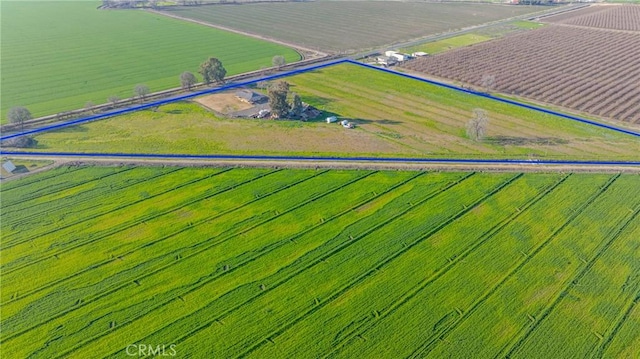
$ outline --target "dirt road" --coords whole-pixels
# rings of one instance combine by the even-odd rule
[[[586,173],[607,173],[611,172],[640,173],[640,163],[631,165],[577,164],[548,164],[535,162],[527,163],[452,163],[444,161],[424,162],[398,161],[390,162],[383,159],[379,161],[371,160],[307,160],[267,159],[263,160],[255,159],[235,159],[169,158],[156,157],[150,158],[132,158],[117,156],[88,157],[80,156],[28,155],[30,159],[49,160],[55,161],[54,165],[47,166],[47,170],[56,166],[71,165],[92,165],[113,166],[126,165],[149,166],[177,166],[200,167],[258,167],[291,168],[363,169],[380,170],[448,171],[516,172],[563,172]],[[13,180],[20,177],[6,178],[3,182]],[[12,155],[7,157],[21,157]]]

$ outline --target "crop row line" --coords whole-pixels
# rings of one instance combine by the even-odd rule
[[[88,166],[66,166],[61,174],[57,171],[62,171],[60,167],[46,171],[36,176],[32,176],[15,181],[10,182],[6,184],[3,184],[2,189],[3,194],[7,192],[22,188],[26,186],[33,185],[38,182],[41,182],[49,179],[55,177],[65,174],[88,168]],[[8,186],[10,188],[5,188]]]
[[[446,274],[459,263],[465,259],[473,252],[483,245],[502,229],[522,215],[531,207],[557,188],[569,178],[569,173],[554,183],[548,186],[522,206],[519,211],[515,212],[480,235],[477,241],[473,243],[443,267],[439,269],[432,275],[426,278],[389,305],[388,307],[378,311],[378,316],[368,318],[346,335],[340,341],[335,343],[331,351],[322,356],[326,358],[340,351],[345,346],[360,334],[368,330],[376,324],[369,320],[374,319],[382,319],[392,314],[407,302],[413,298],[422,290]]]
[[[143,223],[160,217],[176,211],[185,207],[229,191],[279,171],[279,168],[241,182],[232,184],[214,192],[179,203],[169,208],[159,212],[143,216],[129,222],[120,223],[120,225],[111,227],[92,239],[83,241],[75,240],[78,244],[66,248],[52,254],[46,254],[34,260],[15,267],[3,270],[5,274],[39,263],[47,258],[65,253],[69,251],[97,241],[131,228],[137,225],[141,222]],[[111,212],[125,208],[155,197],[168,193],[191,184],[205,180],[229,170],[225,169],[224,171],[215,173],[171,188],[155,195],[129,203],[123,205],[110,211]],[[98,218],[106,213],[92,215],[92,216],[69,225],[70,226],[79,224],[91,219]]]
[[[640,212],[640,205],[634,211],[623,223],[609,232],[607,238],[591,259],[579,269],[575,275],[568,281],[567,285],[563,288],[549,305],[543,309],[541,313],[536,320],[531,323],[522,330],[501,352],[506,354],[500,356],[506,358],[510,358],[513,354],[529,336],[548,316],[567,294],[570,289],[583,277],[588,273],[595,263],[611,246],[620,235]]]
[[[83,204],[104,195],[104,191],[109,191],[109,195],[115,195],[120,191],[125,190],[133,186],[147,182],[178,171],[183,168],[175,167],[167,171],[163,171],[141,179],[136,178],[131,182],[127,182],[117,181],[115,186],[111,185],[108,187],[100,187],[92,189],[88,191],[82,192],[84,198],[73,198],[74,211],[82,211],[86,208],[78,208],[78,204]],[[20,215],[17,225],[28,219],[40,217],[44,214],[51,212],[55,213],[68,206],[69,205],[62,200],[57,201],[57,206],[51,206],[50,200],[49,202],[33,204],[25,207],[21,207],[18,211],[24,211],[29,210],[27,215]],[[32,211],[33,207],[43,206],[44,208],[39,211]],[[122,172],[117,173],[121,174]]]
[[[107,213],[112,213],[143,202],[147,200],[152,199],[190,185],[216,176],[231,170],[231,168],[228,168],[221,171],[201,177],[189,180],[155,194],[146,198],[142,198],[132,202],[128,202],[122,205],[109,210],[109,212],[97,213],[76,222],[61,226],[55,228],[38,234],[34,237],[26,238],[10,244],[4,247],[0,247],[0,250],[5,250],[26,242],[49,235],[76,225],[81,224],[90,220],[95,219]],[[110,227],[109,230],[103,232],[99,237],[100,238],[122,231],[136,225],[140,221],[136,220],[127,224],[126,222],[118,226]],[[173,208],[161,213],[161,214],[170,213],[170,212],[180,208],[180,203]],[[147,220],[155,218],[155,215],[151,215],[150,218],[144,218],[140,220]]]
[[[92,270],[99,268],[114,261],[119,258],[129,255],[147,247],[158,243],[212,220],[244,207],[264,198],[266,198],[283,190],[288,189],[307,180],[314,178],[328,171],[328,169],[314,174],[310,176],[278,188],[268,193],[211,216],[208,216],[191,223],[187,226],[165,235],[159,238],[149,242],[145,242],[144,244],[117,255],[113,255],[110,259],[103,260],[102,262],[96,263],[83,270],[75,272],[71,275],[60,279],[56,281],[48,283],[44,286],[36,288],[24,295],[19,296],[22,299],[50,287],[54,286]],[[218,195],[229,190],[253,181],[262,177],[257,177],[246,183],[239,183],[231,185],[214,194]],[[150,259],[141,264],[143,265],[166,256],[166,254],[164,254]],[[199,198],[198,201],[208,199],[206,198]],[[274,173],[275,171],[263,175]]]
[[[631,298],[625,308],[621,312],[618,318],[613,322],[616,323],[612,326],[610,331],[604,335],[604,337],[593,351],[590,358],[603,358],[604,354],[613,340],[614,338],[627,320],[635,308],[640,302],[640,286],[639,286],[635,293]]]
[[[324,300],[319,300],[315,306],[266,335],[248,348],[237,357],[245,357],[264,345],[273,341],[273,338],[281,334],[296,324],[302,321],[308,316],[319,310],[335,300],[391,262],[410,250],[423,241],[444,228],[451,223],[470,211],[484,201],[509,185],[522,176],[522,172],[503,182],[465,208],[446,219],[431,230],[425,235],[420,236],[411,243],[406,243],[406,246],[380,261],[374,266],[331,294]],[[415,205],[409,208],[412,209],[417,207]]]
[[[253,225],[237,233],[232,233],[215,242],[206,244],[207,242],[215,238],[214,236],[191,248],[198,246],[204,246],[200,248],[178,260],[184,260],[206,251],[213,247],[225,242],[265,224],[270,222],[282,216],[317,200],[332,193],[336,190],[353,184],[376,173],[378,171],[370,171],[345,183],[334,186],[330,188],[326,191],[316,195],[282,212]],[[187,294],[200,288],[217,277],[215,275],[208,278],[204,277],[199,280],[196,284],[191,286],[183,292],[163,301],[155,301],[154,305],[146,306],[143,311],[138,311],[136,317],[127,317],[128,320],[119,324],[115,327],[106,332],[100,333],[84,340],[62,354],[63,356],[90,342],[98,339],[114,330],[121,329],[132,323],[139,318],[156,309],[164,306],[178,297]],[[134,280],[139,281],[144,278],[148,277],[174,265],[175,261],[160,267],[155,270],[140,277]],[[179,249],[165,255],[169,257],[183,249]],[[129,308],[124,308],[119,311],[125,311]],[[119,287],[123,287],[131,283],[127,283]],[[106,315],[113,314],[108,312]]]
[[[130,171],[135,168],[132,165],[127,167],[119,168],[112,172],[92,178],[90,180],[79,183],[70,182],[71,183],[61,187],[55,187],[55,186],[48,188],[52,191],[43,193],[37,193],[30,195],[22,196],[18,202],[7,204],[3,204],[3,210],[7,210],[8,208],[13,207],[43,196],[48,195],[54,194],[71,189],[71,188],[97,181],[107,178],[111,176],[125,172]]]
[[[442,328],[439,332],[430,337],[428,341],[415,350],[410,356],[410,358],[417,358],[422,357],[430,352],[438,342],[447,336],[461,324],[472,314],[490,297],[498,290],[514,275],[523,268],[526,264],[549,244],[571,223],[589,206],[603,193],[607,190],[612,183],[621,175],[617,174],[609,179],[607,183],[588,198],[577,210],[572,213],[568,219],[532,251],[519,262],[491,288],[472,303],[468,310],[459,312],[459,317],[451,324]]]
[[[131,284],[135,280],[139,281],[171,266],[175,264],[177,260],[184,260],[203,252],[219,244],[234,238],[271,221],[307,204],[325,196],[339,188],[356,182],[371,175],[378,171],[370,171],[363,175],[351,180],[345,184],[338,184],[325,191],[291,207],[284,211],[265,219],[238,232],[229,234],[216,242],[206,243],[217,237],[212,237],[198,244],[191,246],[191,248],[197,248],[192,253],[159,267],[159,268],[136,278],[130,281],[120,283],[112,288],[87,299],[79,302],[72,307],[62,311],[46,319],[48,321],[42,321],[25,329],[19,330],[3,339],[8,340],[16,337],[26,332],[34,329],[52,320],[60,317],[85,306],[90,303],[117,291],[124,287]],[[164,256],[170,256],[184,249],[183,247]],[[272,173],[280,170],[276,170],[269,173]],[[313,177],[319,175],[315,173]],[[327,170],[321,173],[329,171]]]
[[[227,309],[215,317],[210,319],[203,324],[184,334],[180,337],[176,339],[175,343],[181,342],[190,336],[206,328],[212,324],[220,321],[225,317],[242,307],[256,300],[262,296],[274,290],[306,270],[349,247],[372,232],[382,227],[396,219],[437,195],[444,192],[454,186],[472,176],[475,173],[469,173],[453,182],[451,182],[439,190],[429,194],[412,206],[392,215],[390,218],[376,224],[368,229],[360,235],[354,237],[348,241],[339,243],[335,246],[317,254],[317,258],[312,260],[304,266],[295,270],[290,274],[257,294],[249,298],[241,303],[237,303],[229,309]],[[164,327],[168,327],[185,318],[180,318]],[[147,338],[159,332],[158,330],[148,335]],[[216,301],[205,304],[205,307],[210,305]],[[296,265],[292,264],[290,267]]]

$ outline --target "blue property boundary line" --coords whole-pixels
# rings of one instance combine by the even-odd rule
[[[219,160],[269,160],[292,161],[322,161],[355,162],[420,163],[484,164],[525,164],[529,165],[533,164],[550,165],[604,165],[627,166],[640,166],[640,161],[580,161],[558,160],[533,160],[511,159],[461,159],[439,158],[401,158],[379,157],[339,157],[317,156],[287,156],[265,155],[222,155],[174,154],[116,153],[80,153],[58,152],[30,152],[9,151],[0,153],[2,155],[37,156],[76,157],[113,158],[148,159],[189,159],[196,160],[200,159]]]
[[[345,162],[430,163],[479,164],[532,164],[555,165],[607,165],[640,166],[640,161],[584,161],[550,160],[496,159],[462,159],[440,158],[401,158],[379,157],[334,157],[312,156],[280,156],[258,155],[214,155],[163,154],[133,153],[129,154],[121,153],[80,153],[58,152],[34,152],[4,151],[0,150],[0,155],[39,156],[113,158],[147,158],[170,159],[202,159],[225,160],[274,160],[297,161],[334,161]],[[344,63],[348,63],[375,70],[423,82],[461,92],[520,107],[552,115],[586,124],[634,136],[640,138],[640,133],[625,129],[612,126],[557,112],[543,108],[506,99],[448,84],[422,78],[408,74],[359,62],[349,59],[342,59],[248,81],[232,83],[216,88],[199,91],[188,94],[92,116],[1,137],[0,140],[4,140],[61,128],[133,112],[209,94],[249,85],[262,81],[272,80],[312,71]]]
[[[303,68],[287,72],[264,77],[254,80],[232,83],[216,88],[199,91],[166,99],[118,110],[96,115],[86,117],[70,121],[48,126],[0,137],[0,141],[57,129],[89,122],[138,111],[180,101],[200,96],[219,92],[249,85],[263,81],[267,81],[290,76],[332,66],[349,61],[345,59],[339,60]]]
[[[500,102],[509,104],[536,111],[561,117],[567,119],[619,132],[635,136],[640,138],[640,133],[617,127],[608,125],[578,117],[531,105],[507,99],[494,96],[487,93],[479,92],[444,83],[439,82],[422,78],[408,74],[380,67],[362,63],[350,59],[345,62],[359,65],[368,68],[392,74],[411,79],[454,90],[470,94]]]
[[[0,137],[0,141],[57,129],[138,111],[188,99],[196,97],[254,84],[258,82],[272,80],[312,71],[323,68],[329,67],[343,63],[348,63],[367,68],[438,86],[465,93],[512,105],[552,115],[590,125],[638,137],[640,137],[640,133],[626,129],[608,125],[578,117],[527,104],[456,86],[440,82],[422,78],[412,75],[380,67],[362,63],[351,59],[341,59],[321,64],[303,68],[248,81],[233,83],[212,89],[203,90],[188,94],[123,109],[86,117],[70,121],[13,134]]]

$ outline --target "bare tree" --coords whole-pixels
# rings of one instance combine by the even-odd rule
[[[272,62],[273,65],[278,67],[278,69],[285,65],[286,63],[286,61],[284,57],[280,55],[277,55],[273,57]]]
[[[142,101],[144,101],[145,98],[150,92],[149,88],[146,85],[140,84],[134,88],[134,95],[140,99]]]
[[[481,86],[484,88],[485,92],[489,92],[494,89],[495,81],[495,76],[491,74],[486,74],[482,76],[481,81]]]
[[[32,117],[30,112],[27,108],[20,106],[11,108],[8,112],[7,117],[10,123],[17,124],[21,124],[21,132],[24,132],[24,122],[30,120]]]
[[[108,102],[110,102],[114,107],[120,99],[118,96],[114,95],[113,95],[108,98]]]
[[[90,101],[87,101],[85,104],[84,108],[91,113],[94,113],[93,107],[95,106],[94,102]]]
[[[469,138],[475,141],[480,141],[485,137],[489,121],[488,116],[486,111],[482,109],[477,108],[473,110],[473,118],[468,121],[466,131]]]
[[[182,89],[191,90],[192,86],[196,84],[197,80],[194,74],[190,72],[186,71],[180,75],[180,81]]]

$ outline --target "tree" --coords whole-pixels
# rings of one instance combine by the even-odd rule
[[[8,112],[7,117],[10,123],[17,124],[21,124],[21,132],[24,132],[24,122],[30,120],[32,117],[30,111],[24,107],[19,106],[11,108]]]
[[[484,88],[485,92],[490,92],[493,88],[495,84],[495,75],[486,74],[482,76],[481,81],[481,86]]]
[[[294,92],[292,103],[291,110],[295,116],[300,116],[302,115],[303,107],[302,101],[299,95],[295,93]]]
[[[119,100],[120,102],[120,98],[118,96],[114,95],[113,95],[108,98],[108,102],[110,102],[114,107]]]
[[[279,68],[285,65],[286,63],[286,61],[284,57],[280,55],[277,55],[273,57],[272,62],[273,65],[278,67]]]
[[[467,124],[467,133],[468,137],[475,141],[480,141],[485,137],[489,121],[487,113],[485,110],[476,108],[472,111],[474,116]]]
[[[289,112],[290,107],[287,101],[287,97],[289,89],[289,84],[284,81],[278,81],[270,86],[268,90],[269,104],[271,109],[271,113],[277,118],[282,118],[287,116]]]
[[[142,102],[145,98],[150,92],[149,88],[145,85],[141,84],[138,84],[134,89],[134,95],[140,99]]]
[[[221,62],[216,58],[211,57],[206,61],[201,64],[199,72],[203,77],[203,79],[206,84],[209,84],[213,82],[218,83],[222,82],[226,74],[226,71]]]
[[[180,81],[182,89],[191,90],[192,86],[196,84],[197,80],[194,74],[190,72],[186,71],[180,75]]]
[[[85,109],[92,113],[94,113],[93,108],[96,105],[91,101],[87,101],[85,104]]]

